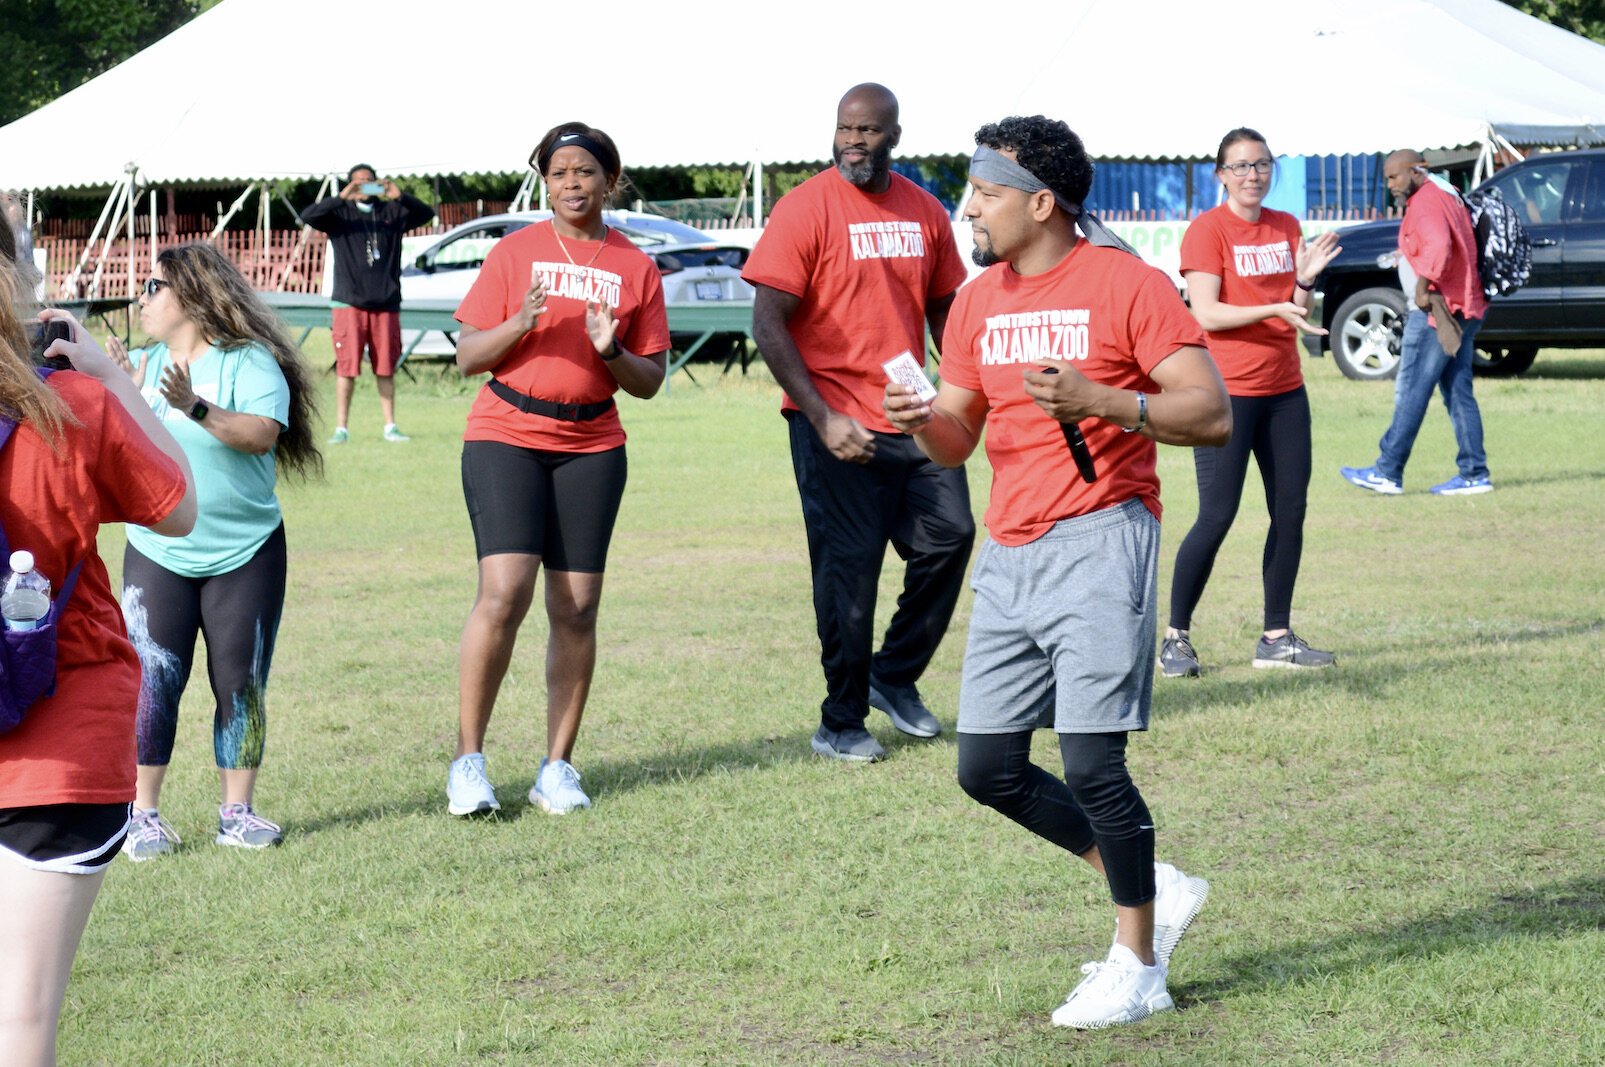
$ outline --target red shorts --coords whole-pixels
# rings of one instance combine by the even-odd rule
[[[364,348],[368,350],[375,375],[381,377],[393,376],[400,362],[401,344],[399,311],[372,311],[354,307],[335,307],[333,311],[332,332],[336,358],[336,374],[341,377],[354,378],[360,375]]]

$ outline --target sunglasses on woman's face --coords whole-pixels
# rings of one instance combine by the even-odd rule
[[[154,299],[159,292],[164,288],[170,285],[166,280],[152,277],[147,279],[144,285],[143,291],[146,297]]]

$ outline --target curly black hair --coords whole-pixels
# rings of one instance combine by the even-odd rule
[[[1037,116],[1013,116],[981,127],[975,134],[976,144],[998,150],[1007,149],[1013,152],[1018,163],[1048,185],[1055,193],[1073,203],[1083,204],[1092,186],[1094,165],[1081,140],[1064,122]]]

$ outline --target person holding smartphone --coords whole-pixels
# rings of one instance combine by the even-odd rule
[[[329,235],[334,252],[333,325],[337,380],[336,402],[337,426],[328,443],[336,445],[348,442],[350,408],[365,349],[373,366],[384,422],[382,439],[390,443],[405,443],[409,438],[396,427],[393,378],[401,357],[400,319],[402,235],[431,221],[436,213],[430,206],[400,190],[393,180],[379,180],[372,165],[358,164],[349,171],[347,183],[338,194],[319,201],[302,212],[302,222]]]
[[[39,356],[68,359],[70,367],[41,378],[27,341],[33,275],[19,271],[11,229],[0,225],[0,408],[15,425],[0,451],[0,525],[12,547],[33,551],[39,571],[52,580],[57,615],[53,691],[33,702],[20,724],[0,737],[0,988],[0,1061],[17,1066],[54,1064],[57,1027],[73,960],[107,870],[126,837],[135,789],[135,721],[141,665],[125,631],[96,537],[103,523],[131,521],[177,537],[191,530],[198,510],[194,481],[184,450],[153,414],[133,383],[65,311],[45,311],[48,324],[61,328]]]

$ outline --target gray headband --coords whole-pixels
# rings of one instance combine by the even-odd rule
[[[1135,250],[1111,231],[1093,214],[1084,210],[1083,205],[1068,200],[1020,164],[994,149],[983,145],[977,147],[971,159],[969,172],[972,177],[994,184],[1032,193],[1046,189],[1052,192],[1056,204],[1077,226],[1093,245],[1118,248],[1135,255]]]
[[[971,176],[991,183],[1032,193],[1050,188],[1047,184],[1017,162],[992,148],[983,145],[977,147],[971,159],[969,171]],[[1078,217],[1083,210],[1081,205],[1068,200],[1057,192],[1050,189],[1058,206],[1072,219]]]

